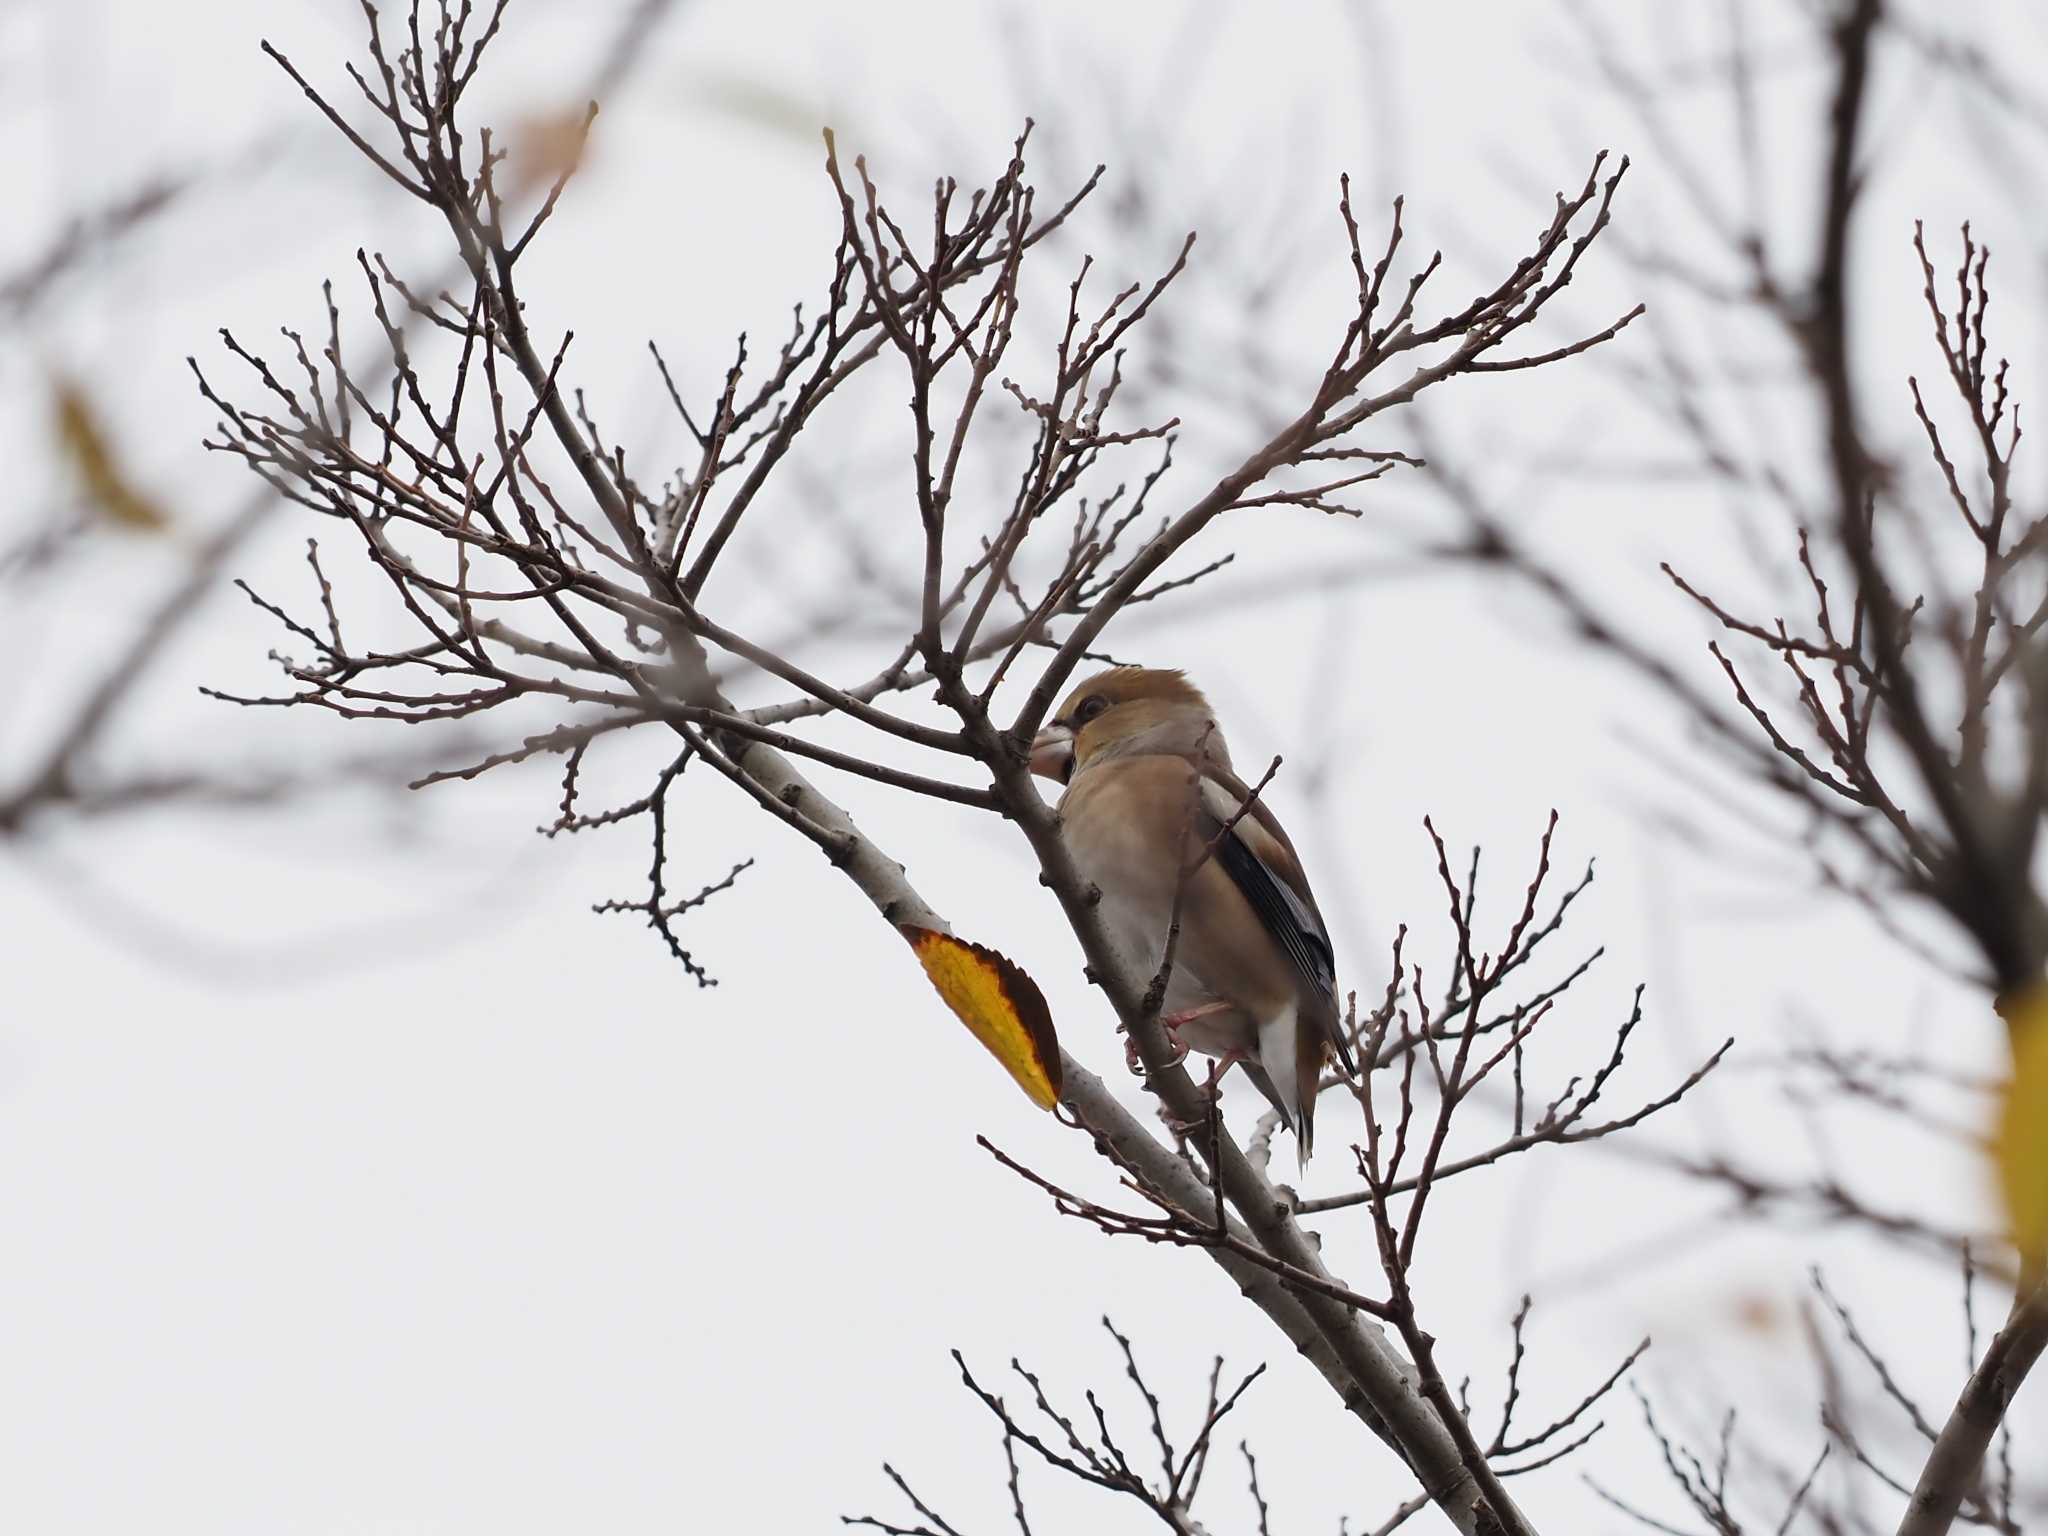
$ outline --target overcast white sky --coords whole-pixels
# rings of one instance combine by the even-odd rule
[[[1280,1532],[1372,1527],[1409,1491],[1402,1471],[1206,1263],[1065,1223],[973,1145],[978,1132],[1054,1174],[1099,1182],[1085,1147],[1031,1108],[925,991],[909,957],[817,856],[705,782],[685,858],[708,881],[749,853],[757,865],[688,927],[721,986],[695,990],[652,936],[589,905],[634,890],[646,863],[639,831],[543,842],[557,789],[545,769],[408,797],[350,792],[282,814],[121,819],[0,853],[0,1520],[9,1529],[408,1536],[559,1531],[827,1530],[841,1513],[900,1513],[885,1457],[965,1531],[1006,1521],[999,1442],[947,1358],[958,1347],[987,1381],[1017,1354],[1067,1400],[1123,1385],[1101,1315],[1128,1331],[1186,1426],[1213,1354],[1272,1367],[1241,1413]],[[1273,323],[1298,384],[1344,314],[1335,175],[1351,169],[1366,204],[1405,188],[1411,240],[1446,249],[1454,287],[1512,253],[1601,146],[1637,157],[1617,218],[1641,240],[1682,232],[1668,169],[1617,104],[1568,71],[1575,33],[1550,5],[1210,9],[1185,33],[1172,5],[747,5],[681,4],[603,124],[528,289],[546,331],[574,325],[581,383],[636,444],[676,452],[643,348],[657,338],[700,392],[722,372],[733,331],[772,335],[827,270],[833,220],[814,127],[830,120],[909,204],[938,168],[985,178],[1026,113],[1038,117],[1049,169],[1138,163],[1159,243],[1136,248],[1098,211],[1057,259],[1093,249],[1117,275],[1155,269],[1188,224],[1203,235],[1175,335],[1232,334],[1231,267],[1302,246]],[[1596,1061],[1640,979],[1649,1016],[1616,1100],[1658,1092],[1728,1033],[1759,1052],[1800,1013],[1877,1044],[1919,1033],[1970,1065],[1997,1059],[1980,1000],[1889,946],[1854,909],[1813,895],[1796,859],[1730,861],[1656,820],[1673,789],[1642,742],[1685,751],[1656,702],[1568,648],[1537,604],[1466,577],[1410,575],[1111,632],[1112,650],[1189,669],[1215,700],[1241,763],[1300,763],[1276,785],[1337,931],[1346,982],[1376,991],[1396,922],[1433,934],[1439,906],[1423,813],[1457,846],[1483,840],[1500,904],[1520,890],[1545,812],[1560,809],[1564,865],[1600,861],[1576,945],[1608,951],[1572,1011],[1554,1082]],[[237,503],[244,479],[195,447],[210,422],[182,361],[226,323],[252,339],[319,324],[322,277],[345,298],[359,244],[416,271],[440,263],[431,223],[385,196],[256,47],[267,36],[337,91],[360,39],[354,0],[0,2],[0,97],[20,218],[0,238],[6,272],[69,217],[155,168],[204,170],[199,214],[74,289],[0,365],[15,516],[61,492],[40,445],[41,384],[53,365],[87,377],[188,540]],[[1762,1415],[1795,1461],[1820,1445],[1795,1309],[1821,1262],[1930,1402],[1953,1395],[1962,1345],[1948,1280],[1823,1234],[1742,1234],[1706,1221],[1714,1203],[1596,1150],[1535,1157],[1447,1198],[1431,1224],[1422,1301],[1451,1368],[1491,1401],[1516,1296],[1535,1291],[1538,1406],[1568,1406],[1645,1332],[1657,1342],[1640,1376],[1683,1423],[1710,1424],[1728,1399]],[[1562,486],[1528,476],[1526,458],[1563,440],[1591,459],[1655,454],[1651,428],[1601,367],[1585,363],[1440,401],[1433,421],[1471,473],[1527,494],[1530,524],[1626,616],[1680,640],[1704,638],[1655,569],[1740,570],[1729,508],[1671,485]],[[1887,77],[1878,122],[1896,150],[1868,213],[1872,400],[1898,409],[1905,366],[1928,369],[1906,230],[1974,216],[2014,278],[1996,297],[2024,396],[2040,394],[2039,205],[2010,206],[1939,83]],[[1069,1049],[1108,1075],[1121,1045],[1009,830],[852,785],[846,801],[965,933],[999,944],[1041,979]],[[228,711],[194,685],[262,688],[273,632],[226,600],[159,670],[117,742],[125,762],[202,747],[307,767],[393,741],[296,713]],[[15,763],[160,577],[161,548],[108,541],[85,567],[0,615],[0,762]],[[578,88],[620,8],[518,0],[485,93],[506,122]],[[1381,526],[1279,518],[1224,583],[1366,562],[1446,513],[1416,487],[1387,482]],[[1628,1406],[1581,1460],[1523,1488],[1548,1530],[1615,1529],[1576,1471],[1672,1509]],[[1798,1124],[1763,1077],[1732,1072],[1661,1136],[1800,1153]],[[1900,1204],[1980,1217],[1985,1195],[1969,1164],[1865,1138],[1839,1150]],[[885,411],[830,438],[812,492],[884,516],[907,440]],[[1810,97],[1792,67],[1772,77],[1774,200],[1796,225],[1811,181]],[[302,599],[304,523],[284,513],[235,572]],[[1141,1530],[1133,1511],[1042,1478],[1043,1529]],[[1251,426],[1193,398],[1183,487],[1250,441]],[[1602,324],[1640,296],[1611,256],[1574,284],[1574,313]],[[1984,7],[1983,34],[2006,57],[2041,58],[2042,22],[2018,3]],[[1339,1272],[1370,1272],[1363,1223],[1324,1224]],[[1219,1457],[1212,1529],[1249,1518],[1238,1469]],[[814,597],[844,578],[827,553],[806,551],[790,579]],[[1344,1132],[1328,1130],[1310,1188],[1338,1187]],[[1235,390],[1237,358],[1195,343],[1183,355]],[[1687,97],[1689,138],[1710,145],[1726,124]],[[737,590],[732,611],[761,619],[787,597]],[[1762,8],[1765,32],[1798,33],[1792,6]],[[1309,813],[1308,767],[1337,787]]]

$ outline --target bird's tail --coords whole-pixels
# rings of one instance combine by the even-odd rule
[[[1302,1051],[1297,1011],[1290,1006],[1272,1018],[1260,1022],[1258,1037],[1259,1064],[1274,1090],[1268,1094],[1296,1135],[1299,1163],[1304,1167],[1312,1152],[1315,1099],[1323,1056],[1320,1047],[1311,1055]]]

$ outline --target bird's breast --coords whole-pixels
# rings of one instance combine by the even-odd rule
[[[1146,760],[1107,772],[1099,770],[1077,776],[1060,805],[1063,838],[1081,877],[1100,892],[1099,911],[1109,940],[1130,969],[1149,979],[1163,957],[1178,875],[1177,851],[1186,829],[1187,811],[1173,805],[1172,789],[1185,786],[1186,766],[1175,760],[1170,768],[1152,769]],[[1182,949],[1169,987],[1168,1008],[1191,1006],[1202,990],[1187,963],[1194,956]]]

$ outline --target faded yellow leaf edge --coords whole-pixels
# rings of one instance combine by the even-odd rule
[[[54,437],[60,454],[75,474],[88,504],[109,523],[130,531],[156,533],[166,529],[170,519],[160,504],[135,486],[120,463],[95,403],[82,385],[59,374],[50,379]]]
[[[942,1000],[1039,1108],[1050,1110],[1057,1104],[1063,1086],[1060,1053],[1048,1006],[1037,984],[1019,965],[992,948],[932,929],[906,924],[899,927]]]
[[[1996,1009],[2008,1024],[2014,1068],[1994,1120],[1991,1144],[1994,1166],[2013,1241],[2024,1263],[2037,1271],[2048,1264],[2048,983],[2038,983],[1997,1001]]]

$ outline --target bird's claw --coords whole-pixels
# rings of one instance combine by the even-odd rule
[[[1177,1140],[1184,1140],[1205,1129],[1210,1121],[1208,1116],[1193,1120],[1185,1120],[1175,1115],[1168,1105],[1162,1103],[1157,1106],[1157,1116]]]
[[[1161,1020],[1172,1053],[1172,1063],[1178,1065],[1189,1053],[1190,1048],[1178,1035],[1179,1022],[1172,1015]],[[1135,1038],[1126,1031],[1125,1042],[1125,1052],[1127,1067],[1133,1075],[1142,1076],[1146,1071]]]

